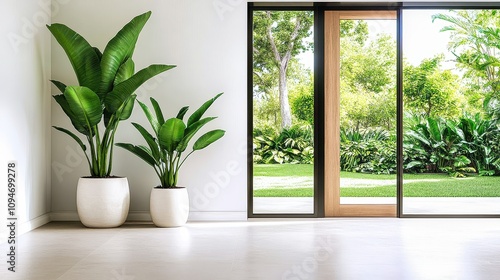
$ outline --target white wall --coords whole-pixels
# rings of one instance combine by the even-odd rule
[[[66,24],[81,34],[93,45],[103,50],[109,39],[125,24],[136,15],[151,10],[152,15],[141,34],[134,55],[137,70],[153,63],[176,64],[177,68],[169,71],[145,85],[138,92],[138,99],[149,104],[149,97],[154,97],[163,106],[165,114],[173,117],[182,106],[191,105],[191,112],[218,92],[226,92],[210,109],[206,114],[220,117],[208,125],[210,129],[221,128],[227,131],[223,138],[205,150],[193,154],[180,172],[180,185],[188,187],[191,201],[190,220],[209,219],[245,219],[247,183],[246,170],[246,76],[246,15],[247,5],[245,1],[168,0],[164,1],[100,0],[78,1],[74,0],[65,5],[60,5],[60,11],[53,13],[52,21]],[[52,130],[52,217],[56,220],[76,219],[75,193],[78,177],[88,175],[87,165],[73,140],[59,132]],[[128,176],[131,192],[131,209],[129,220],[149,220],[149,190],[158,183],[154,171],[142,161],[126,151],[115,148],[113,175]],[[76,79],[67,58],[57,42],[52,42],[52,79],[74,83]],[[131,119],[121,123],[116,138],[117,142],[143,143],[143,139],[129,122],[138,122],[150,128],[140,108],[136,106]],[[61,109],[53,101],[52,106],[52,124],[65,127],[72,127]]]
[[[17,161],[17,177],[16,206],[19,228],[19,233],[26,231],[49,221],[51,184],[50,169],[50,91],[49,83],[50,73],[50,38],[45,31],[45,24],[50,23],[50,1],[16,0],[2,0],[0,4],[0,51],[2,55],[2,67],[0,68],[2,80],[0,111],[0,171],[0,220],[2,224],[0,231],[1,236],[0,243],[4,242],[7,229],[5,225],[7,210],[7,163],[12,160]]]

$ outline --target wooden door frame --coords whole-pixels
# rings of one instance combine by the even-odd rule
[[[324,113],[325,127],[324,142],[325,148],[324,153],[325,157],[324,162],[324,201],[325,217],[359,216],[372,217],[396,217],[397,213],[397,204],[340,204],[340,74],[340,20],[347,19],[397,19],[397,11],[325,11],[324,24],[324,73],[325,77],[324,82]]]

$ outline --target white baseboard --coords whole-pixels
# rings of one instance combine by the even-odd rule
[[[247,213],[243,211],[239,211],[215,212],[208,212],[190,211],[188,221],[247,221]],[[56,211],[50,213],[50,221],[79,221],[78,215],[76,211]],[[130,211],[127,218],[127,222],[152,222],[151,217],[149,211]]]
[[[17,236],[21,235],[30,231],[46,224],[50,222],[50,215],[48,214],[44,214],[28,221],[21,222],[17,223]],[[0,230],[0,245],[7,242],[7,238],[9,237],[10,233],[10,228],[6,227],[2,227]],[[7,224],[8,226],[8,221]]]
[[[50,222],[50,215],[47,213],[25,222],[19,225],[18,234],[23,234],[37,228]]]
[[[127,222],[152,222],[152,219],[149,211],[130,211],[127,218]]]

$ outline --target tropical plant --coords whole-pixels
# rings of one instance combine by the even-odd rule
[[[500,107],[498,106],[500,98],[500,62],[498,57],[500,34],[500,18],[497,10],[479,9],[481,10],[455,10],[444,13],[437,14],[432,17],[433,21],[438,20],[442,20],[448,25],[442,28],[441,31],[450,33],[450,41],[447,48],[455,55],[456,61],[458,66],[465,70],[464,77],[468,78],[470,86],[474,88],[473,92],[477,95],[478,91],[482,96],[483,104],[487,112],[494,116],[498,117],[500,113]]]
[[[391,174],[396,172],[396,142],[385,129],[370,129],[358,130],[354,128],[341,128],[340,133],[340,165],[342,171],[359,172],[383,174]]]
[[[352,141],[356,142],[363,141],[374,140],[381,141],[385,141],[389,139],[389,134],[386,130],[380,129],[366,129],[358,130],[354,128],[349,128],[341,127],[340,132],[340,138],[341,142],[345,142]]]
[[[500,130],[495,120],[488,120],[481,118],[480,113],[473,116],[466,115],[460,118],[458,125],[464,134],[463,142],[469,157],[471,160],[471,164],[481,176],[491,176],[500,172]]]
[[[54,126],[54,128],[65,133],[74,139],[82,149],[85,155],[89,166],[91,177],[109,177],[112,170],[113,145],[115,135],[119,122],[128,119],[132,112],[136,96],[133,92],[145,82],[156,75],[175,67],[170,65],[151,65],[135,73],[134,61],[132,57],[139,34],[152,13],[148,12],[134,18],[121,29],[109,42],[102,53],[98,48],[92,46],[79,34],[63,24],[55,23],[47,27],[64,50],[71,63],[78,80],[78,85],[66,85],[61,82],[52,80],[53,84],[63,93],[53,96],[56,101],[70,120],[75,129],[86,137],[89,147],[87,147],[79,137],[65,128]],[[101,121],[104,121],[104,133],[102,131]]]
[[[254,155],[253,158],[255,163],[276,164],[283,164],[287,163],[296,164],[312,164],[314,160],[314,148],[313,131],[310,125],[299,126],[295,125],[287,129],[283,129],[279,134],[272,130],[268,129],[254,129],[253,136]]]
[[[203,149],[224,136],[225,131],[220,129],[212,130],[200,136],[195,142],[192,147],[192,151],[182,157],[194,135],[205,125],[217,117],[210,117],[202,118],[205,112],[222,93],[202,104],[188,119],[186,124],[183,119],[189,108],[188,106],[182,107],[176,117],[165,120],[163,113],[158,103],[154,98],[149,98],[153,107],[153,112],[143,103],[138,101],[152,128],[155,136],[149,133],[144,127],[134,122],[133,125],[140,133],[146,141],[148,146],[125,143],[117,143],[116,145],[125,149],[131,152],[153,167],[161,183],[160,188],[168,188],[177,187],[179,171],[186,160],[190,155],[196,151]]]
[[[419,161],[415,159],[409,162],[406,166],[407,169],[425,166],[428,171],[433,172],[445,172],[454,177],[464,177],[468,173],[477,171],[470,165],[471,161],[466,155],[464,143],[464,133],[457,123],[451,120],[445,120],[440,118],[424,117],[422,121],[412,126],[408,126],[405,131],[405,139],[407,148],[411,147],[418,150],[418,154],[424,151],[429,157],[424,161]],[[414,152],[409,151],[410,154]]]

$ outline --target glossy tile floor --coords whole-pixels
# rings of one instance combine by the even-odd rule
[[[207,279],[211,280],[268,279],[396,279],[500,279],[500,219],[412,219],[380,218],[376,219],[358,218],[354,219],[267,220],[261,219],[244,222],[233,222],[189,223],[182,228],[161,229],[149,224],[127,224],[117,229],[87,229],[76,223],[51,223],[18,237],[19,244],[17,273],[8,272],[6,261],[7,244],[0,244],[0,279],[87,279],[138,280],[147,279],[190,280]]]

